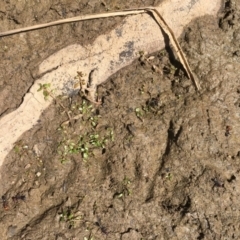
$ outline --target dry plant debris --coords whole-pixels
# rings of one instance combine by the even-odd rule
[[[43,24],[40,24],[28,27],[16,29],[17,30],[12,30],[0,33],[0,37],[28,31],[34,30],[61,24],[87,20],[94,19],[111,17],[118,16],[133,15],[143,13],[149,13],[155,20],[163,30],[168,36],[178,56],[180,61],[185,69],[186,72],[189,78],[191,79],[195,86],[197,90],[200,90],[200,86],[198,82],[197,78],[194,73],[193,73],[185,56],[173,32],[161,15],[156,7],[145,7],[144,8],[132,9],[128,9],[119,11],[104,13],[87,15],[74,17]]]

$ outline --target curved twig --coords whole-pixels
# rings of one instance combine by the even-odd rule
[[[43,24],[40,24],[32,26],[8,31],[0,33],[0,37],[11,35],[19,33],[24,32],[35,30],[48,27],[67,23],[87,20],[94,19],[112,17],[119,16],[134,15],[142,13],[151,13],[152,17],[156,20],[159,25],[168,36],[178,56],[180,61],[185,69],[189,78],[193,81],[195,86],[197,90],[200,90],[200,86],[198,82],[197,78],[194,73],[193,73],[185,56],[173,32],[169,26],[167,24],[159,12],[157,8],[153,7],[143,7],[145,8],[132,9],[122,10],[120,11],[104,13],[87,15],[74,17],[72,18],[64,19]]]

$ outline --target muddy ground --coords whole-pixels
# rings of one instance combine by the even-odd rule
[[[240,184],[240,85],[238,73],[240,66],[240,1],[226,0],[217,20],[209,16],[198,19],[185,28],[180,40],[181,45],[194,71],[199,78],[202,88],[201,93],[196,93],[194,86],[186,77],[178,61],[174,59],[170,47],[150,55],[153,59],[146,61],[149,56],[140,59],[111,77],[105,84],[99,87],[98,92],[103,102],[102,106],[94,106],[79,95],[70,98],[63,96],[44,113],[36,126],[22,136],[6,159],[1,171],[3,178],[1,183],[2,207],[0,214],[0,239],[56,240],[77,239],[211,239],[240,239],[240,208],[239,204]],[[0,39],[1,66],[0,71],[0,111],[2,115],[9,113],[20,105],[24,95],[33,83],[35,68],[47,57],[61,48],[73,43],[85,44],[93,41],[99,35],[115,27],[123,18],[114,18],[69,24],[3,38]],[[161,1],[129,1],[124,4],[120,1],[62,1],[48,3],[37,1],[3,1],[0,5],[1,31],[87,13],[147,5],[157,5]],[[75,119],[68,123],[67,111]],[[153,71],[153,65],[157,66],[158,71]],[[65,111],[61,108],[60,103],[64,105]]]

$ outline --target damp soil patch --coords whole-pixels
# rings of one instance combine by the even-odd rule
[[[200,78],[203,91],[197,94],[191,81],[187,79],[181,67],[169,56],[169,52],[165,50],[140,58],[131,65],[118,72],[98,88],[98,94],[103,102],[102,106],[94,106],[79,95],[70,98],[65,96],[57,98],[72,117],[70,123],[66,113],[58,103],[53,104],[44,112],[36,126],[22,136],[6,159],[2,169],[3,189],[1,219],[1,239],[182,239],[186,236],[190,239],[204,239],[239,238],[239,179],[240,161],[239,137],[240,96],[238,70],[240,66],[238,33],[240,26],[237,22],[231,21],[240,16],[238,7],[231,1],[227,1],[220,21],[209,17],[200,18],[190,24],[185,30],[181,38],[181,44],[193,69]]]

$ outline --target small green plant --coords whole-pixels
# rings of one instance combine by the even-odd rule
[[[122,182],[122,190],[118,195],[117,194],[118,198],[122,198],[122,197],[131,195],[132,191],[130,188],[131,183],[130,179],[129,179],[126,177],[125,177]]]
[[[81,135],[78,142],[74,143],[73,141],[65,141],[65,140],[61,142],[60,143],[58,147],[58,152],[61,156],[60,161],[61,159],[61,163],[64,163],[69,160],[68,159],[69,155],[74,154],[81,154],[84,160],[88,158],[89,156],[89,149],[87,145],[87,143]]]
[[[89,148],[87,146],[83,145],[81,148],[81,153],[84,160],[88,159],[89,155]]]
[[[173,177],[173,175],[169,172],[167,173],[166,173],[165,177],[166,179],[171,181]]]
[[[21,140],[17,142],[16,142],[14,146],[14,149],[15,153],[20,154],[18,155],[22,155],[28,151],[29,149],[28,145],[24,144]]]
[[[69,206],[66,210],[62,210],[61,214],[60,212],[59,214],[60,218],[59,220],[60,222],[64,222],[68,224],[68,228],[70,229],[74,227],[76,222],[77,221],[81,220],[81,217],[80,216],[76,216],[72,211],[70,207]]]
[[[94,149],[99,148],[105,149],[106,145],[108,141],[114,141],[114,137],[113,130],[109,128],[101,135],[95,130],[98,125],[101,116],[94,113],[94,109],[92,105],[88,102],[84,100],[80,103],[76,103],[71,105],[71,109],[69,111],[62,105],[60,101],[54,97],[53,92],[50,88],[52,86],[48,83],[43,84],[39,84],[40,88],[39,87],[38,91],[42,91],[45,99],[47,99],[50,95],[56,102],[59,105],[64,109],[64,111],[68,116],[68,121],[63,122],[57,130],[63,135],[63,139],[59,141],[58,146],[58,154],[60,155],[60,159],[61,163],[66,163],[69,159],[70,155],[76,154],[80,154],[85,162],[89,157],[94,155],[98,151],[94,151]],[[79,135],[77,132],[78,130],[73,129],[73,135],[70,139],[69,131],[72,131],[68,128],[64,126],[69,123],[73,126],[78,118],[82,118],[81,125],[81,129],[85,131],[85,133]],[[70,113],[74,113],[78,114],[74,117],[70,117]],[[16,148],[16,152],[20,150]],[[78,77],[81,77],[80,72]]]
[[[108,130],[108,134],[107,135],[108,139],[112,142],[114,142],[114,134],[113,129],[109,128]]]
[[[91,126],[95,128],[96,128],[96,127],[98,124],[98,118],[100,117],[96,116],[92,116],[94,117],[90,117],[89,119],[91,123]]]
[[[107,134],[103,137],[99,137],[101,136],[97,133],[93,133],[86,135],[80,135],[77,140],[78,141],[68,140],[64,140],[60,142],[58,148],[58,152],[61,156],[60,161],[61,159],[61,163],[63,163],[67,161],[70,154],[81,154],[84,161],[85,161],[91,156],[93,156],[93,149],[96,148],[100,148],[105,149],[106,145],[108,141],[114,141],[114,135],[112,129],[108,129],[108,130]]]
[[[167,55],[167,51],[164,49],[163,51],[162,49],[159,53],[159,56],[162,57]]]
[[[53,95],[52,95],[54,91],[50,89],[51,84],[49,83],[41,84],[40,82],[39,87],[38,91],[37,89],[38,92],[41,91],[43,92],[44,98],[46,101],[50,95],[53,99],[55,99]]]
[[[143,116],[143,112],[141,108],[136,108],[135,111],[137,117],[140,118]]]
[[[61,102],[57,100],[53,94],[54,92],[54,90],[50,89],[51,85],[50,83],[41,84],[40,82],[39,86],[40,86],[38,90],[36,91],[40,92],[38,91],[43,91],[44,99],[47,100],[49,96],[53,99],[54,99],[57,104],[61,107],[66,114],[68,118],[69,121],[67,122],[71,122],[71,115],[70,117],[68,110],[67,112],[64,106],[63,106]]]
[[[86,101],[84,100],[83,99],[82,104],[78,107],[78,111],[79,110],[81,114],[88,114],[93,110],[93,106]]]
[[[146,112],[146,108],[142,107],[142,108],[139,107],[135,109],[135,113],[138,118],[142,121],[143,121],[143,116],[144,116]]]
[[[125,190],[127,195],[130,195],[132,191],[131,191],[129,187],[131,184],[131,180],[126,177],[125,177],[123,181],[123,185],[125,186]]]
[[[26,145],[22,146],[18,145],[15,145],[14,150],[16,153],[20,153],[21,151],[25,149],[26,151],[28,148],[28,146]]]
[[[99,134],[91,134],[89,137],[89,142],[92,146],[96,147],[105,148],[105,144],[107,141],[107,139],[101,138],[100,138]]]
[[[141,95],[145,93],[145,89],[144,91],[145,86],[143,84],[140,89],[139,87],[139,91]]]

